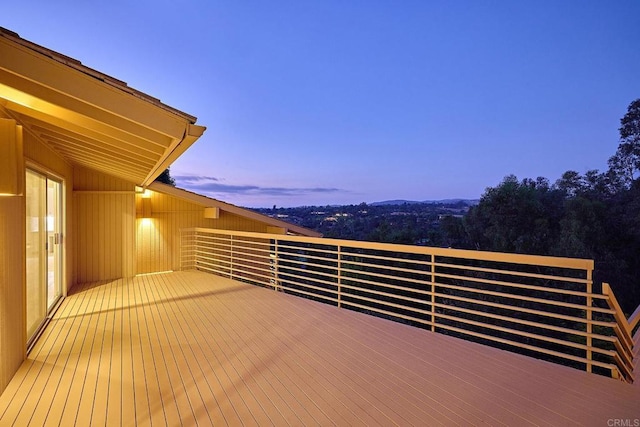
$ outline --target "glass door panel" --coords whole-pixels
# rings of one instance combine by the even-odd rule
[[[61,220],[60,216],[61,210],[60,202],[61,198],[61,183],[48,178],[47,183],[47,214],[46,218],[47,236],[47,311],[53,308],[61,294]]]
[[[62,186],[60,182],[32,170],[27,170],[26,177],[26,322],[28,345],[32,342],[45,320],[49,312],[55,305],[62,293],[62,202]]]
[[[26,265],[26,286],[27,302],[26,306],[27,336],[29,340],[34,335],[45,318],[47,307],[46,298],[45,275],[47,262],[46,257],[46,236],[44,220],[46,211],[46,177],[32,171],[28,170],[26,174]]]

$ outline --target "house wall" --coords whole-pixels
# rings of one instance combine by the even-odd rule
[[[24,359],[26,352],[26,287],[25,234],[25,200],[24,196],[0,197],[0,393],[2,392]],[[24,160],[27,166],[52,175],[64,181],[64,199],[66,216],[63,243],[67,255],[73,248],[73,243],[71,226],[72,212],[71,184],[73,180],[73,169],[62,157],[39,142],[32,134],[24,129],[23,136]],[[68,291],[72,283],[71,256],[64,256],[63,283]],[[1,113],[0,118],[9,118]],[[24,170],[21,177],[24,181]]]
[[[236,230],[241,231],[268,232],[267,224],[246,218],[220,210],[220,215],[218,219],[210,219],[204,218],[204,206],[200,204],[158,192],[148,190],[148,195],[151,200],[151,218],[144,219],[139,217],[136,221],[136,262],[138,274],[180,269],[180,228],[199,227]],[[143,195],[138,194],[136,198],[136,205],[139,216],[141,216]]]
[[[24,359],[26,349],[25,324],[25,314],[24,269],[25,263],[24,252],[25,231],[24,220],[24,196],[0,197],[0,394]]]
[[[75,251],[74,256],[74,283],[81,283],[135,276],[135,184],[88,169],[76,167],[73,182]]]
[[[229,229],[243,231],[268,232],[269,228],[265,223],[249,219],[221,210],[219,219],[204,219],[204,205],[148,189],[146,195],[135,194],[135,184],[88,169],[75,167],[73,180],[75,250],[73,258],[74,283],[83,283],[180,269],[180,229],[194,227]],[[151,205],[151,218],[142,218],[142,198],[149,196]]]

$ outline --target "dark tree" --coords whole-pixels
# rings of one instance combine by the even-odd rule
[[[640,99],[636,99],[629,104],[627,112],[621,120],[621,127],[619,128],[620,138],[620,143],[616,152],[609,160],[610,169],[619,177],[621,182],[625,188],[630,188],[632,182],[637,179],[640,172]]]
[[[640,98],[630,104],[627,112],[621,120],[619,147],[609,161],[609,169],[605,174],[593,169],[583,174],[569,170],[551,187],[545,179],[519,181],[512,175],[507,177],[496,187],[487,189],[478,205],[470,210],[462,222],[462,229],[454,223],[444,225],[443,229],[448,239],[455,244],[477,249],[593,259],[595,263],[594,282],[596,286],[605,281],[611,284],[622,307],[629,315],[640,302],[640,286],[637,279],[640,274],[640,156]]]
[[[170,175],[170,169],[169,167],[163,171],[156,179],[155,181],[176,187],[175,179]]]
[[[520,182],[514,175],[506,176],[498,187],[487,189],[476,207],[472,208],[465,219],[465,228],[469,235],[469,239],[474,248],[484,250],[536,254],[548,254],[551,249],[552,236],[556,234],[561,216],[562,194],[559,190],[553,189],[545,178],[525,179]]]

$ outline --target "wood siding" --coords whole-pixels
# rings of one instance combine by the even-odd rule
[[[203,205],[148,189],[146,195],[135,194],[135,184],[84,168],[76,168],[74,174],[74,230],[76,237],[74,257],[75,283],[129,277],[140,274],[180,269],[180,228],[203,227],[243,231],[268,232],[267,224],[221,210],[219,219],[205,219]],[[151,204],[151,218],[143,218],[142,198],[149,196]]]
[[[134,184],[94,171],[82,168],[77,168],[74,175],[74,193],[75,215],[74,228],[76,239],[74,259],[75,283],[133,276],[135,272],[135,244],[134,240],[135,208]]]
[[[138,274],[175,270],[180,269],[180,228],[201,227],[243,231],[267,232],[267,224],[246,218],[221,210],[219,219],[205,219],[204,214],[205,206],[155,191],[148,190],[148,195],[151,200],[151,218],[141,218],[142,210],[142,200],[144,196],[140,194],[136,195],[136,206],[139,218],[136,219],[136,265]]]
[[[0,393],[4,390],[25,357],[25,327],[15,327],[19,325],[24,325],[25,311],[24,305],[25,227],[25,212],[24,196],[0,196]],[[8,126],[0,129],[0,138],[9,138],[1,132],[15,132]],[[22,182],[17,186],[24,188],[24,170],[19,171]],[[0,144],[0,156],[4,156],[3,144]],[[2,113],[0,109],[0,118],[6,118]],[[22,165],[18,164],[18,169],[22,169]]]
[[[24,319],[25,314],[24,291],[24,267],[25,263],[24,254],[25,231],[24,222],[24,197],[17,196],[15,197],[0,197],[0,393],[6,386],[24,359],[26,342]]]
[[[24,358],[26,350],[25,315],[26,304],[25,299],[25,200],[24,196],[0,197],[0,391],[4,389]],[[73,247],[71,226],[72,210],[71,184],[73,177],[73,169],[64,159],[39,141],[28,132],[24,130],[23,138],[25,162],[28,166],[58,177],[63,180],[65,192],[65,208],[66,216],[65,231],[67,239],[63,239],[64,250],[68,252]],[[71,257],[66,255],[63,281],[67,291],[71,284]],[[9,117],[0,110],[0,117],[5,118]],[[21,177],[24,179],[24,169]]]

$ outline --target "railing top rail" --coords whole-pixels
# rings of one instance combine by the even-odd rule
[[[602,293],[608,297],[610,302],[611,308],[615,310],[615,316],[616,320],[619,325],[627,335],[631,338],[631,333],[632,329],[623,312],[609,284],[604,282],[602,285]]]
[[[619,339],[620,348],[618,350],[620,353],[618,363],[625,376],[633,383],[633,350],[634,344],[632,334],[633,329],[624,314],[613,292],[608,283],[602,283],[602,293],[608,297],[607,302],[614,311],[614,318],[618,326],[614,330]]]
[[[591,271],[594,269],[594,261],[587,259],[569,258],[545,256],[481,251],[395,244],[334,239],[251,232],[203,228],[190,228],[183,230],[215,234],[225,234],[253,238],[286,240],[304,243],[310,243],[326,245],[332,245],[351,248],[382,250],[415,254],[423,254],[454,258],[525,265],[534,265]]]
[[[640,322],[640,305],[639,305],[629,318],[628,322],[629,322],[630,331],[634,332],[633,331],[637,326]]]
[[[612,375],[633,383],[634,342],[631,334],[640,321],[640,308],[627,320],[608,284],[602,283],[602,293],[593,293],[592,272],[595,263],[591,260],[429,247],[205,228],[183,228],[182,232],[205,252],[196,249],[195,268],[287,292],[366,311],[383,316],[428,326],[435,332],[443,330],[561,358],[570,364],[582,363],[587,371],[609,369]],[[541,340],[541,344],[530,344],[529,339]],[[573,336],[586,337],[577,343]],[[575,349],[584,350],[584,355],[575,353]],[[606,328],[601,332],[593,326]]]

